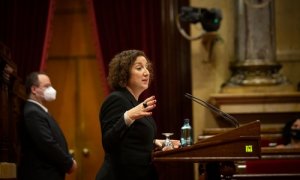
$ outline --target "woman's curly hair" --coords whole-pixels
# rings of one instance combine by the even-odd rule
[[[146,58],[148,64],[147,65],[147,69],[149,70],[150,76],[150,83],[153,77],[152,72],[152,68],[150,60],[146,57],[145,53],[139,50],[126,50],[114,56],[114,57],[109,64],[109,73],[107,79],[109,84],[112,89],[117,90],[126,87],[128,81],[130,77],[130,70],[138,56],[142,56]]]

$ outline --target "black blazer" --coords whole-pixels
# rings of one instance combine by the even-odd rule
[[[156,133],[156,125],[152,117],[144,117],[133,122],[129,127],[125,124],[124,117],[124,112],[138,105],[138,103],[130,92],[126,89],[112,92],[106,99],[102,105],[101,108],[99,117],[102,131],[102,142],[105,152],[105,159],[103,164],[96,177],[97,180],[134,179],[155,179],[155,172],[151,163],[151,155],[153,148],[153,143]]]
[[[21,155],[20,165],[18,172],[18,179],[25,180],[63,180],[65,177],[65,173],[71,168],[73,163],[72,158],[68,151],[67,143],[63,134],[63,133],[53,118],[38,105],[32,102],[27,101],[24,106],[23,118],[20,124]]]

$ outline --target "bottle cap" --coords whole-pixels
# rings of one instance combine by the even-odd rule
[[[185,120],[184,118],[184,123],[189,123],[189,119],[187,117]]]

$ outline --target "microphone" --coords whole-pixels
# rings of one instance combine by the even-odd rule
[[[185,93],[185,97],[192,100],[193,101],[209,109],[209,110],[222,117],[231,123],[236,127],[239,127],[240,126],[238,120],[232,116],[222,111],[214,106],[210,104],[205,101],[195,97],[188,93]]]

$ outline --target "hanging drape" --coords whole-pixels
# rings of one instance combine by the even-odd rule
[[[191,117],[191,108],[190,103],[186,104],[183,94],[190,91],[191,86],[190,81],[189,44],[177,31],[175,20],[176,14],[180,4],[189,3],[185,0],[180,1],[176,0],[125,0],[127,1],[119,0],[102,1],[94,0],[87,0],[90,8],[90,13],[94,23],[94,39],[96,39],[96,43],[97,57],[100,63],[102,69],[101,80],[106,81],[103,76],[107,77],[107,70],[109,62],[115,54],[128,49],[138,49],[144,51],[154,65],[154,80],[149,89],[143,94],[142,98],[153,94],[160,98],[166,102],[160,102],[159,106],[172,107],[172,109],[161,109],[157,108],[158,113],[153,114],[159,119],[165,118],[164,123],[160,122],[165,126],[171,126],[170,128],[160,126],[159,130],[164,131],[167,129],[173,130],[178,130],[182,124],[185,117]],[[176,108],[180,108],[179,115],[172,113]],[[168,121],[166,117],[173,118],[172,126]]]
[[[89,4],[91,15],[94,21],[96,32],[95,36],[97,36],[98,43],[96,43],[97,47],[97,57],[101,59],[101,64],[102,64],[105,77],[107,76],[108,63],[114,55],[124,50],[131,49],[138,49],[144,51],[151,61],[155,63],[161,61],[161,44],[159,44],[161,31],[160,10],[160,0],[153,0],[149,1],[145,0],[138,1],[134,0],[128,0],[124,1],[116,0],[107,1],[87,0]],[[149,93],[154,90],[153,89],[145,93]]]
[[[103,72],[101,79],[106,82],[106,79],[102,77],[107,77],[109,61],[113,58],[114,55],[124,50],[133,49],[143,50],[155,66],[159,66],[162,60],[161,43],[161,0],[128,0],[124,1],[120,0],[100,1],[96,0],[87,0],[90,8],[91,15],[94,21],[94,28],[96,32],[94,35],[96,38],[96,47],[97,55]],[[156,73],[158,72],[154,66],[155,75],[154,80],[149,89],[142,94],[141,99],[151,95],[158,95],[158,87],[156,84],[160,82],[156,79],[160,77],[160,75]]]
[[[9,178],[15,178],[20,155],[19,150],[19,137],[17,133],[17,126],[22,116],[22,105],[26,98],[24,84],[25,77],[32,71],[39,71],[42,60],[46,58],[47,51],[48,37],[50,30],[50,21],[53,10],[54,0],[28,0],[24,1],[16,0],[0,0],[0,36],[1,52],[0,67],[1,71],[0,86],[0,112],[1,116],[0,121],[0,162],[4,162],[8,164],[4,170],[4,178],[7,174]],[[3,48],[6,52],[3,53]]]
[[[0,31],[0,41],[4,44],[10,49],[12,57],[11,59],[17,66],[17,74],[23,79],[32,71],[38,71],[44,63],[47,56],[47,50],[50,32],[51,28],[50,27],[53,14],[55,0],[29,0],[25,1],[15,0],[0,0],[0,22],[1,26]]]
[[[115,54],[127,49],[139,49],[144,51],[152,61],[159,61],[159,57],[161,57],[160,44],[156,44],[155,42],[159,42],[161,33],[160,10],[160,0],[138,0],[140,1],[132,0],[121,1],[119,0],[102,1],[94,0],[89,0],[87,1],[92,2],[94,10],[98,36],[101,45],[104,64],[108,64],[110,60]],[[105,68],[105,72],[107,72],[107,65]]]

